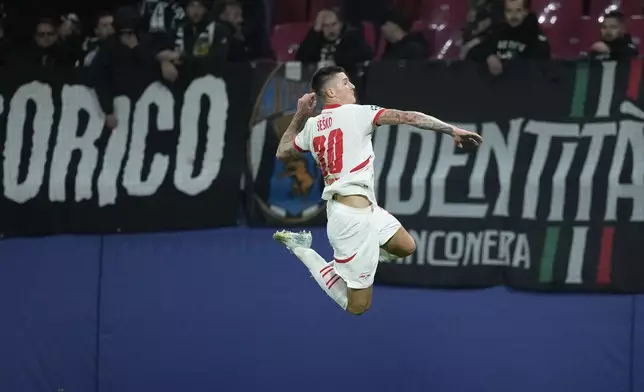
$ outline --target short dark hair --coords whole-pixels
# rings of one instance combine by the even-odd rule
[[[388,10],[382,20],[383,24],[387,22],[391,22],[399,27],[405,32],[409,32],[412,29],[413,23],[407,15],[402,10],[395,8],[391,8],[393,9]]]
[[[617,10],[614,10],[609,12],[604,15],[604,19],[612,18],[616,19],[623,24],[625,16],[624,15],[621,11]]]
[[[242,3],[238,0],[220,0],[214,4],[213,11],[216,16],[220,16],[229,6],[242,8],[243,9]]]
[[[327,66],[319,69],[315,72],[312,78],[311,83],[311,88],[317,95],[321,95],[324,86],[331,78],[337,74],[341,73],[345,73],[344,67],[336,66]]]
[[[42,17],[38,19],[34,27],[36,30],[38,26],[42,24],[46,24],[51,25],[54,29],[58,28],[59,24],[60,23],[57,23],[55,19],[47,17]]]

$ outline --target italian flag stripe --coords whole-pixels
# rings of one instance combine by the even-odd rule
[[[570,254],[566,279],[566,283],[579,284],[583,282],[582,274],[586,245],[587,243],[588,227],[573,227],[573,234],[572,243],[570,249]]]

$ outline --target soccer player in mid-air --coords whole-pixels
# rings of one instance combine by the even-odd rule
[[[279,159],[285,161],[298,157],[300,153],[310,151],[321,170],[325,184],[322,197],[327,203],[327,234],[334,253],[334,260],[328,263],[311,248],[312,237],[309,232],[280,231],[274,234],[274,239],[281,242],[303,262],[322,289],[345,310],[353,314],[361,314],[368,310],[371,304],[373,284],[378,262],[405,257],[415,252],[415,242],[397,219],[378,206],[375,194],[372,134],[377,126],[404,124],[445,134],[453,138],[457,146],[478,146],[483,142],[480,135],[457,128],[431,116],[417,112],[394,110],[356,104],[355,88],[341,67],[330,66],[319,69],[312,78],[312,93],[306,94],[298,100],[296,113],[282,137],[276,154]],[[322,112],[315,117],[316,97],[321,97],[324,104]]]

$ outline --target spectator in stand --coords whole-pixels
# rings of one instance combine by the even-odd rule
[[[9,62],[15,66],[26,66],[35,65],[49,67],[74,66],[74,60],[64,48],[60,45],[56,23],[53,19],[43,18],[37,22],[32,43],[27,46],[21,51],[15,54],[9,58]]]
[[[228,28],[224,25],[213,20],[208,17],[208,2],[204,0],[188,0],[185,11],[186,17],[177,29],[173,46],[179,58],[174,54],[170,54],[167,60],[175,62],[179,61],[185,66],[205,72],[211,70],[215,65],[225,62],[228,56],[229,43],[230,41]]]
[[[546,37],[540,29],[536,15],[530,11],[530,0],[505,0],[505,21],[493,35],[482,44],[475,47],[469,51],[468,58],[481,61],[486,61],[490,72],[494,75],[500,75],[503,71],[503,65],[502,60],[527,59],[541,60],[550,58],[550,46]]]
[[[180,22],[184,19],[185,15],[184,9],[178,1],[170,0],[142,0],[140,8],[141,24],[141,28],[148,33],[166,33],[173,34]]]
[[[242,30],[246,41],[251,48],[251,53],[258,53],[256,58],[275,59],[275,55],[272,49],[270,41],[270,36],[272,31],[268,19],[269,12],[266,0],[245,0],[241,2],[243,19]]]
[[[324,9],[318,13],[313,26],[299,47],[295,58],[302,63],[322,63],[322,65],[335,64],[346,69],[351,73],[357,65],[373,59],[373,52],[364,37],[362,30],[353,28],[344,23],[339,11],[335,9]]]
[[[390,10],[383,20],[384,22],[381,27],[382,33],[386,42],[385,49],[382,58],[384,60],[420,60],[429,58],[429,43],[421,33],[411,32],[412,26],[412,22],[404,13],[399,10]]]
[[[100,12],[95,20],[94,31],[93,29],[94,35],[86,39],[82,46],[84,56],[83,54],[82,66],[86,67],[90,66],[101,46],[108,38],[114,34],[114,18],[112,14],[108,12]]]
[[[638,55],[638,51],[636,46],[631,37],[627,32],[624,22],[624,15],[618,11],[613,11],[604,15],[600,28],[601,40],[594,43],[591,47],[589,53],[591,58],[599,60],[616,60],[629,59]]]
[[[106,117],[106,125],[110,128],[117,127],[117,120],[113,105],[114,98],[120,95],[128,93],[140,93],[152,82],[163,78],[171,82],[176,80],[177,72],[171,62],[165,61],[158,62],[155,58],[156,52],[150,44],[142,40],[143,36],[136,28],[140,27],[137,11],[128,7],[118,9],[114,16],[114,22],[115,34],[107,38],[105,42],[97,54],[90,68],[90,81],[96,92],[101,107]]]
[[[9,41],[9,40],[5,34],[4,25],[4,20],[0,18],[0,66],[4,66],[8,55],[10,46]]]
[[[72,60],[75,66],[83,57],[84,55],[82,48],[83,38],[80,18],[74,13],[64,15],[60,19],[60,23],[58,27],[58,32],[59,42],[66,56]]]
[[[504,0],[472,0],[470,10],[467,17],[467,22],[463,30],[461,53],[461,59],[468,58],[468,54],[470,50],[479,45],[488,39],[493,35],[495,28],[505,21],[504,8]]]
[[[184,9],[181,5],[178,0],[142,0],[140,7],[140,29],[149,35],[149,45],[158,52],[168,48],[169,45],[174,45],[173,38],[177,28],[183,21],[185,17]]]
[[[381,25],[386,14],[389,5],[387,0],[343,0],[342,4],[343,8],[345,23],[355,27],[360,27],[363,22],[369,22],[373,24],[376,29],[375,33],[375,42],[380,42]]]
[[[261,59],[275,59],[274,54],[266,37],[262,34],[251,37],[247,36],[244,26],[245,22],[242,4],[236,0],[223,0],[216,7],[216,13],[218,21],[225,24],[230,29],[230,44],[228,60],[232,62],[246,62]]]

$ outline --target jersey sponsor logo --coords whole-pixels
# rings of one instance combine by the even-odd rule
[[[299,82],[284,77],[284,66],[280,64],[267,80],[257,99],[251,122],[251,134],[249,149],[250,172],[253,179],[253,197],[259,208],[257,209],[266,219],[288,224],[306,224],[323,215],[325,205],[321,197],[323,186],[323,177],[320,169],[310,153],[304,153],[298,159],[285,163],[275,159],[275,152],[280,139],[292,119],[298,98],[308,91],[308,78],[304,76]],[[318,130],[323,130],[332,125],[330,118],[317,123]]]

